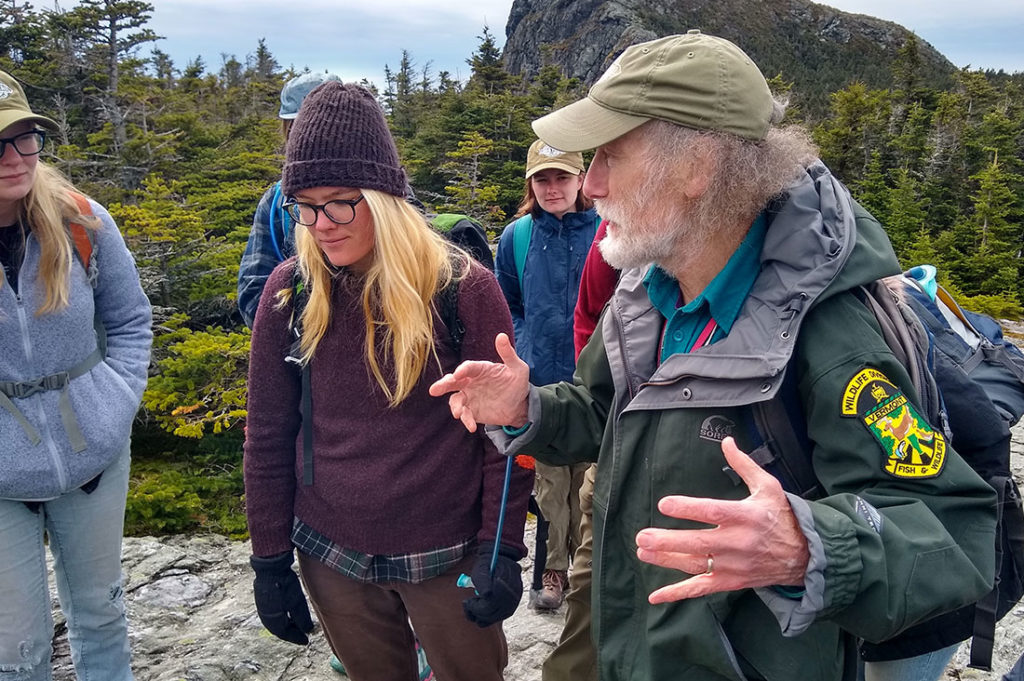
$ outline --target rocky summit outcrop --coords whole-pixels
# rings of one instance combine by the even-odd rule
[[[891,66],[911,32],[898,24],[859,14],[851,14],[805,0],[577,0],[514,0],[506,27],[507,40],[502,54],[507,71],[532,77],[545,64],[555,65],[568,77],[579,78],[586,85],[592,84],[627,45],[695,28],[734,41],[746,51],[769,78],[778,75],[794,84],[794,91],[810,113],[818,113],[827,102],[827,95],[858,79],[871,87],[889,87],[893,82]],[[927,43],[918,38],[919,60],[912,69],[920,82],[938,87],[947,85],[954,66]]]

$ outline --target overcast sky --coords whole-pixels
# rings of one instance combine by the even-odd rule
[[[156,45],[170,55],[179,69],[195,56],[202,56],[208,70],[217,71],[223,62],[222,54],[235,55],[241,62],[254,51],[261,36],[282,67],[330,69],[350,81],[365,77],[382,87],[384,66],[397,67],[403,49],[408,50],[418,68],[430,61],[433,75],[442,69],[463,80],[470,75],[466,61],[479,43],[478,37],[486,23],[500,46],[504,44],[505,24],[513,1],[507,0],[254,0],[151,0],[155,8],[149,26],[165,38]],[[829,4],[847,12],[857,12],[900,23],[939,50],[956,65],[1024,72],[1024,0],[835,0]]]

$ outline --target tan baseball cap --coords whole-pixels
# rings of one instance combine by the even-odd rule
[[[26,120],[30,120],[54,132],[59,130],[58,126],[52,119],[33,113],[29,106],[23,90],[20,85],[11,75],[4,71],[0,71],[0,131],[16,123]]]
[[[767,82],[758,68],[744,52],[727,40],[692,30],[685,34],[669,36],[628,47],[612,64],[591,88],[587,97],[533,121],[533,129],[539,138],[558,149],[578,151],[594,148],[611,141],[651,119],[658,119],[694,129],[722,131],[755,141],[763,139],[769,128],[774,104]]]
[[[554,148],[540,140],[536,140],[529,148],[527,158],[526,173],[525,178],[529,179],[535,173],[550,168],[554,168],[578,175],[584,170],[584,164],[582,154],[578,152],[565,152]]]

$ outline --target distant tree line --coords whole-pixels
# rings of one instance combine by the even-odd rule
[[[19,0],[0,0],[0,67],[18,77],[34,107],[62,124],[46,155],[80,187],[110,209],[134,254],[156,317],[152,375],[137,430],[139,446],[160,453],[159,462],[136,461],[129,521],[150,531],[178,531],[194,521],[233,534],[245,533],[234,508],[203,509],[204,494],[236,499],[240,484],[236,453],[244,421],[249,334],[239,321],[234,302],[238,264],[260,194],[278,178],[283,160],[277,97],[284,82],[297,73],[281,67],[261,39],[243,60],[222,53],[220,66],[211,68],[199,57],[179,66],[153,44],[160,38],[146,26],[154,7],[140,0],[83,0],[72,9],[38,10]],[[824,160],[886,227],[904,264],[936,263],[944,280],[977,307],[1002,316],[1020,316],[1024,291],[1021,252],[1024,241],[1024,93],[1021,76],[962,69],[947,90],[922,84],[915,41],[909,39],[893,68],[893,88],[873,91],[857,82],[831,95],[829,114],[817,121],[803,118],[795,92],[789,120],[811,126]],[[467,213],[481,220],[494,236],[514,212],[522,193],[526,149],[532,141],[531,120],[584,94],[582,85],[549,65],[528,81],[505,71],[496,41],[485,26],[469,62],[471,76],[463,83],[402,51],[396,67],[386,66],[382,92],[374,88],[389,118],[404,163],[418,196],[433,210]],[[784,72],[770,81],[784,95],[789,88]],[[181,437],[203,441],[198,450],[183,449]],[[153,505],[164,504],[164,511],[147,518]]]

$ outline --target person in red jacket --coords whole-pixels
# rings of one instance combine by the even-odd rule
[[[574,323],[573,328],[576,359],[594,332],[605,306],[612,296],[619,278],[619,270],[611,266],[601,255],[598,245],[607,235],[607,222],[601,221],[587,255],[581,276],[580,287],[574,312]]]
[[[500,681],[509,656],[501,622],[514,612],[522,596],[520,560],[527,552],[522,537],[533,474],[520,468],[513,469],[503,530],[498,524],[506,463],[482,433],[470,433],[450,419],[446,404],[429,397],[428,386],[464,359],[496,358],[493,335],[512,332],[511,318],[493,275],[430,228],[421,214],[405,201],[406,178],[383,114],[372,93],[358,86],[329,80],[307,96],[289,137],[282,183],[287,209],[297,224],[295,257],[284,261],[271,274],[257,310],[252,334],[244,470],[257,612],[268,631],[287,641],[304,644],[313,626],[301,585],[291,566],[296,548],[302,580],[330,645],[353,681],[414,681],[418,675],[411,623],[436,674],[446,681]],[[462,337],[458,343],[440,312],[454,289]],[[476,591],[460,588],[460,573],[471,575]],[[302,366],[308,367],[309,392],[302,388]]]
[[[559,641],[542,665],[542,681],[597,681],[597,661],[591,630],[591,601],[593,538],[592,512],[594,483],[597,465],[593,464],[586,471],[579,491],[581,515],[580,533],[581,541],[572,558],[572,568],[569,578],[569,591],[566,597],[566,620]],[[597,327],[602,313],[614,292],[620,273],[602,258],[598,245],[606,235],[607,224],[603,221],[599,226],[583,267],[576,307],[574,311],[574,345],[577,359]]]

